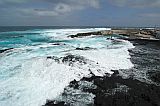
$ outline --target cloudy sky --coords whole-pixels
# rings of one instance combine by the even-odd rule
[[[160,26],[160,0],[0,0],[0,26],[20,25],[21,26],[31,25],[34,26],[40,25],[47,26],[59,26],[63,25],[72,26],[86,26],[90,25],[103,26],[156,26],[154,25]]]

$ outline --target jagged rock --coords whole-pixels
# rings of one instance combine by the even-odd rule
[[[86,64],[86,59],[84,57],[80,56],[70,55],[65,56],[67,57],[63,57],[62,62],[67,62],[71,63],[78,62],[84,64]]]
[[[67,36],[72,38],[79,37],[83,37],[93,35],[102,35],[102,32],[98,31],[99,32],[93,32],[83,33],[79,33],[75,35],[73,35]]]
[[[93,32],[83,33],[79,33],[75,35],[74,35],[67,36],[73,38],[79,37],[83,37],[93,35],[112,35],[113,33],[113,31],[109,30],[105,30],[107,31],[103,31]]]
[[[160,83],[160,72],[156,72],[158,73],[152,73],[151,75],[151,79],[155,82]]]
[[[0,54],[1,53],[14,49],[15,48],[10,48],[6,49],[0,50]]]
[[[85,47],[83,48],[76,48],[76,50],[89,50],[94,49],[89,47]]]
[[[60,63],[60,59],[58,57],[52,56],[47,56],[47,59],[53,59],[55,62]]]

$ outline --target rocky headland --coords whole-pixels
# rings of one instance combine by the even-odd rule
[[[76,37],[80,38],[93,35],[98,35],[96,36],[101,35],[112,35],[114,33],[112,31],[108,30],[104,31],[100,31],[94,32],[80,33],[79,33],[75,35],[70,35],[67,37],[76,38],[78,38]]]
[[[139,39],[154,40],[158,40],[157,34],[159,33],[160,29],[155,29],[157,30],[153,29],[147,29],[143,28],[145,29],[136,28],[128,29],[130,28],[126,29],[125,28],[121,29],[116,29],[106,30],[95,32],[79,33],[75,35],[69,35],[68,37],[74,38],[78,38],[76,37],[80,38],[93,35],[102,36],[106,36],[119,35],[123,35],[123,36],[128,38],[125,39],[131,39],[129,40],[133,39],[131,40]]]

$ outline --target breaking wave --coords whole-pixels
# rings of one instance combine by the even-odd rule
[[[3,106],[37,106],[45,104],[47,99],[54,99],[58,98],[63,91],[66,86],[68,86],[71,81],[75,80],[79,81],[81,78],[90,76],[92,75],[101,76],[114,73],[110,70],[127,69],[133,67],[133,65],[130,60],[130,56],[128,50],[129,49],[135,47],[129,42],[124,40],[120,40],[120,42],[116,43],[111,40],[106,40],[107,36],[95,36],[80,38],[76,38],[72,39],[67,37],[67,36],[72,34],[76,34],[80,32],[89,32],[102,30],[106,30],[105,28],[101,29],[102,28],[91,28],[89,29],[64,29],[42,30],[37,30],[10,32],[0,33],[0,38],[2,42],[0,42],[0,50],[4,50],[0,55],[0,92],[0,104]],[[5,38],[1,36],[6,36]],[[12,36],[8,35],[12,34]]]

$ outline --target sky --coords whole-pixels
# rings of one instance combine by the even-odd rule
[[[148,26],[160,26],[160,0],[0,0],[0,26],[129,26],[133,27]]]

